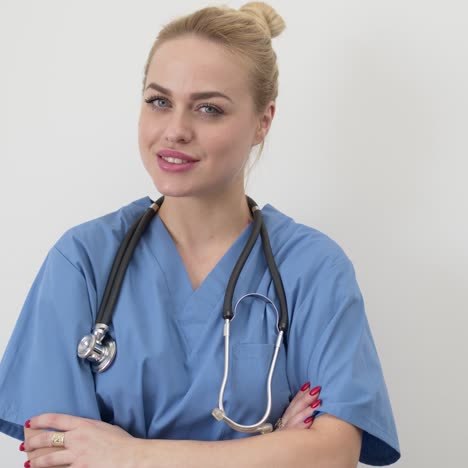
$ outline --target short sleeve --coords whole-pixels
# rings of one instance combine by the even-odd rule
[[[380,362],[365,313],[363,299],[356,280],[354,269],[348,258],[340,259],[332,266],[321,272],[311,288],[308,299],[304,300],[295,314],[291,332],[291,345],[296,348],[294,354],[302,367],[298,372],[302,379],[309,379],[313,385],[320,385],[322,389],[320,397],[322,402],[318,415],[328,413],[350,423],[363,430],[360,463],[376,466],[392,464],[400,458],[400,450],[394,418]]]
[[[85,278],[78,268],[71,263],[55,246],[50,250],[35,279],[24,304],[0,364],[0,431],[20,440],[24,438],[23,425],[29,418],[45,413],[64,413],[97,420],[101,419],[95,391],[93,374],[89,365],[77,357],[77,345],[82,336],[92,328],[92,316]]]

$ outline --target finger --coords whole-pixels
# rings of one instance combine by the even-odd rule
[[[303,401],[307,396],[310,386],[310,382],[306,382],[296,394],[289,404],[287,409],[283,416],[286,416],[287,412],[291,413],[291,411],[295,414],[297,411],[297,407],[303,407],[304,405]]]
[[[41,456],[29,461],[29,465],[25,464],[29,468],[53,468],[65,466],[70,466],[75,461],[75,457],[69,449],[64,451],[52,452]]]
[[[282,417],[283,422],[285,427],[290,428],[309,428],[314,420],[309,418],[312,417],[321,405],[321,400],[316,398],[316,395],[312,399],[312,403],[306,406],[302,401],[302,406],[300,409],[297,405],[295,409],[288,409]]]
[[[313,415],[308,417],[303,421],[305,428],[305,429],[309,429],[312,425],[315,419],[315,416]]]
[[[283,415],[283,419],[288,419],[301,411],[306,408],[315,401],[317,401],[321,391],[321,386],[317,386],[310,390],[310,392],[308,387],[305,391],[301,389],[296,395],[288,407]]]
[[[297,428],[299,429],[310,428],[313,423],[315,416],[316,409],[313,409],[309,406],[304,409],[291,417],[284,426],[290,428]]]
[[[306,382],[300,389],[296,394],[292,400],[291,399],[290,405],[293,404],[294,404],[301,400],[301,397],[303,397],[306,395],[310,388],[310,382]]]
[[[44,448],[50,448],[52,447],[60,449],[62,447],[55,447],[52,442],[52,438],[55,431],[45,431],[38,434],[27,439],[24,443],[23,447],[25,452],[30,452],[37,449]],[[67,438],[67,432],[65,438],[65,445]]]
[[[79,417],[66,414],[54,413],[46,413],[33,417],[25,423],[25,426],[32,429],[42,429],[53,428],[60,431],[69,431],[78,427],[84,423],[93,422],[94,420]]]
[[[298,406],[302,407],[306,406],[312,402],[313,400],[317,399],[317,398],[321,391],[321,387],[320,386],[316,386],[311,389],[310,390],[310,386],[304,391],[300,390],[297,395],[297,399],[292,400],[294,401],[293,407],[294,406]]]

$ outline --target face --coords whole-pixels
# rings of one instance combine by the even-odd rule
[[[260,143],[268,132],[274,113],[274,101],[271,102],[264,114],[259,115],[255,112],[253,100],[248,87],[248,77],[245,65],[221,46],[204,39],[193,37],[186,37],[165,42],[153,55],[146,79],[139,122],[139,148],[143,163],[159,192],[164,195],[177,197],[188,196],[196,197],[215,196],[223,192],[244,190],[244,168],[252,147]],[[174,150],[183,154],[169,151]]]

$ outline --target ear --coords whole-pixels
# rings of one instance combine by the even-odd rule
[[[263,141],[267,134],[271,126],[273,118],[275,114],[276,105],[274,101],[270,101],[270,103],[266,107],[264,112],[259,116],[257,128],[255,133],[255,137],[253,142],[253,146],[259,144]]]

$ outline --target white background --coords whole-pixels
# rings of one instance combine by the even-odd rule
[[[466,467],[467,409],[467,311],[468,229],[467,208],[468,10],[463,1],[371,0],[321,1],[270,1],[286,21],[287,30],[274,41],[280,68],[280,88],[276,114],[261,161],[250,178],[248,193],[262,205],[268,202],[300,221],[324,231],[343,247],[353,261],[366,302],[367,312],[384,370],[397,424],[403,457],[397,466],[413,468]],[[49,248],[68,227],[114,210],[141,196],[156,195],[138,157],[137,126],[144,61],[159,28],[174,17],[217,2],[202,1],[36,1],[0,0],[0,201],[1,205],[0,320],[0,354],[4,350],[31,283]],[[16,450],[20,442],[0,435],[0,466],[21,466],[25,457]],[[228,5],[238,8],[243,2],[227,1]]]

